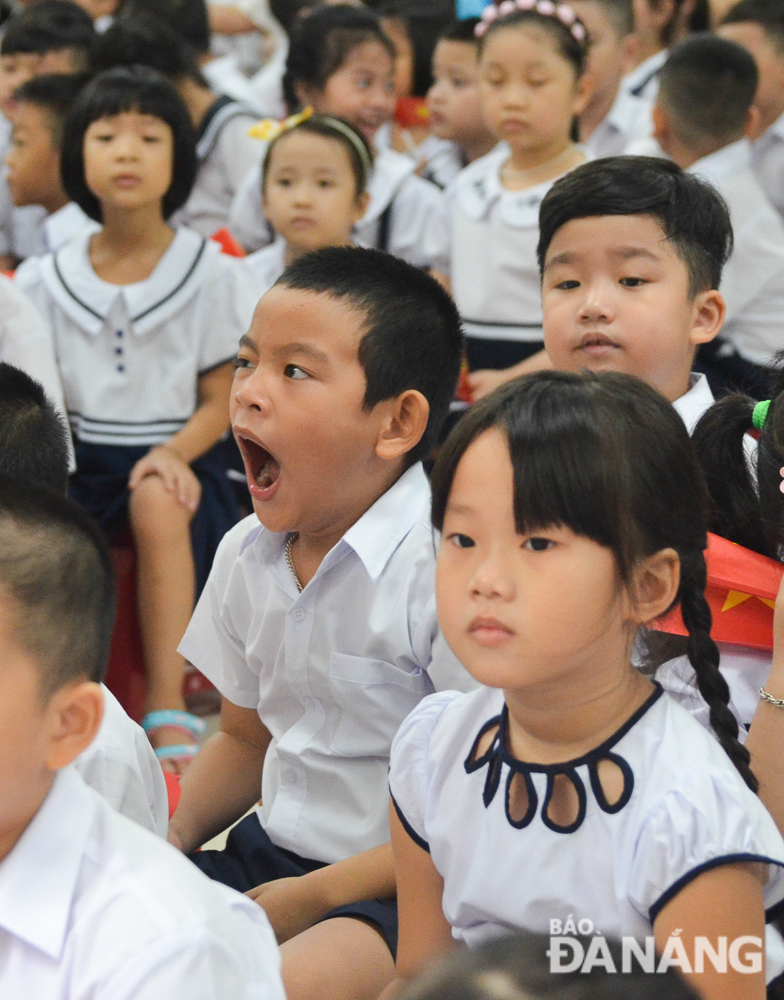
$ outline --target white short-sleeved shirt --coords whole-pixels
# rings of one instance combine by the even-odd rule
[[[622,78],[620,86],[623,90],[637,97],[643,97],[653,102],[658,94],[659,84],[659,73],[669,55],[669,51],[665,49],[658,52],[649,57]]]
[[[415,174],[416,164],[412,158],[383,147],[376,154],[373,171],[368,183],[369,204],[365,216],[354,228],[354,242],[360,246],[384,249],[416,266],[431,267],[444,256],[445,247],[440,240],[441,228],[435,225],[441,206],[442,194],[438,187]],[[234,201],[229,219],[229,229],[246,250],[256,250],[268,245],[274,238],[273,230],[262,211],[262,166],[260,162],[247,176]],[[387,231],[386,245],[382,245],[384,227]]]
[[[58,250],[73,237],[84,231],[96,232],[101,227],[98,223],[88,217],[75,202],[70,202],[50,215],[44,212],[41,218],[39,212],[39,206],[26,206],[22,209],[15,209],[14,222],[13,253],[22,260],[32,256],[40,256]],[[36,213],[28,217],[18,227],[17,222],[22,214],[28,208],[34,208]]]
[[[285,268],[285,254],[286,248],[285,241],[278,237],[275,242],[241,259],[243,264],[247,271],[255,295],[260,298],[271,288],[282,274]]]
[[[226,96],[216,100],[201,123],[196,147],[198,167],[193,189],[185,205],[177,217],[177,222],[187,226],[208,238],[227,225],[232,202],[240,186],[251,169],[259,163],[262,153],[261,143],[247,134],[249,130],[259,119],[257,111]]]
[[[160,764],[146,735],[140,726],[130,718],[110,690],[102,685],[104,712],[100,728],[93,742],[74,760],[74,766],[86,783],[103,797],[116,811],[165,839],[168,831],[168,797],[166,784]]]
[[[647,97],[637,96],[621,86],[607,115],[584,142],[584,146],[594,158],[613,156],[627,153],[630,143],[649,139],[653,131],[652,109],[653,101]]]
[[[235,357],[239,339],[248,328],[256,301],[240,262],[222,254],[218,245],[182,227],[148,279],[125,287],[107,283],[96,275],[89,260],[89,233],[79,235],[54,254],[28,260],[17,270],[16,281],[42,312],[53,333],[68,414],[75,437],[95,444],[154,445],[165,441],[182,428],[196,410],[199,376]]]
[[[209,577],[179,651],[211,680],[229,702],[256,711],[272,736],[263,771],[259,820],[274,843],[307,858],[333,863],[389,840],[386,778],[390,744],[405,715],[435,687],[427,671],[437,661],[443,681],[465,674],[439,633],[435,607],[435,547],[429,519],[430,489],[421,463],[410,468],[352,527],[326,557],[301,594],[298,590],[285,558],[286,534],[266,531],[252,515],[230,531],[221,542]]]
[[[751,167],[752,148],[747,138],[731,144],[695,162],[688,170],[715,186],[728,204],[734,235],[733,251],[723,271],[720,290],[727,304],[727,312],[721,335],[733,344],[743,357],[757,364],[770,365],[776,353],[784,348],[784,222],[767,198]]]
[[[117,813],[85,784],[71,768],[59,773],[44,803],[9,855],[0,864],[0,996],[44,1000],[259,1000],[284,1000],[278,948],[263,909],[242,895],[208,879],[170,845]]]
[[[420,176],[436,184],[439,188],[444,189],[452,182],[466,165],[465,155],[459,145],[453,141],[438,139],[435,135],[430,135],[419,145],[414,156]]]
[[[707,377],[703,373],[691,372],[690,377],[690,387],[686,393],[674,401],[672,405],[683,421],[690,435],[702,416],[715,402]]]
[[[753,169],[768,198],[780,214],[784,217],[784,114],[777,119],[753,145],[752,162]]]
[[[504,698],[498,689],[481,689],[466,696],[448,692],[426,698],[405,721],[392,746],[389,785],[400,817],[413,839],[430,852],[435,867],[444,879],[443,909],[455,937],[471,946],[515,928],[550,934],[550,919],[588,919],[603,936],[646,938],[660,909],[687,883],[715,864],[755,860],[768,862],[764,897],[768,911],[784,900],[784,842],[768,812],[743,781],[721,748],[687,712],[658,689],[618,732],[599,747],[574,761],[551,766],[527,765],[512,758],[506,748]],[[577,817],[569,828],[557,826],[547,814],[548,788],[559,773],[574,784],[580,803]],[[624,773],[624,792],[612,807],[603,796],[597,764],[608,758]],[[528,788],[528,810],[522,817],[507,814],[507,782],[517,773]],[[483,756],[473,761],[472,750],[483,727],[501,717],[501,731]],[[782,971],[768,964],[768,980]]]

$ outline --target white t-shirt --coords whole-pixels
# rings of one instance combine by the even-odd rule
[[[245,271],[238,260],[222,254],[218,245],[182,227],[149,278],[139,283],[120,286],[103,281],[95,273],[89,260],[89,233],[79,235],[54,254],[29,259],[17,271],[16,280],[37,306],[52,328],[68,413],[75,437],[95,444],[154,445],[165,441],[182,428],[197,408],[198,379],[202,374],[234,358],[239,340],[248,328],[256,302]]]
[[[348,531],[323,560],[311,582],[299,593],[285,557],[286,534],[267,531],[252,515],[233,528],[220,544],[209,579],[178,650],[213,682],[224,697],[237,706],[255,710],[272,735],[263,770],[259,820],[274,843],[307,858],[333,863],[389,840],[386,778],[390,745],[403,718],[435,685],[428,672],[433,662],[439,663],[443,683],[465,674],[439,633],[435,607],[435,553],[429,517],[430,489],[421,463],[410,468]]]
[[[765,132],[753,145],[752,160],[753,169],[768,198],[780,214],[784,217],[784,113]]]
[[[784,899],[784,841],[763,804],[747,787],[719,745],[678,705],[658,689],[615,735],[579,759],[556,765],[527,765],[510,757],[504,733],[506,726],[503,692],[484,688],[470,694],[441,693],[424,700],[403,724],[392,746],[389,782],[396,809],[412,838],[428,851],[444,881],[443,910],[456,938],[472,946],[516,928],[549,935],[551,920],[589,920],[603,936],[646,938],[660,909],[685,885],[708,867],[741,859],[767,861],[764,895],[767,910]],[[579,812],[570,827],[559,826],[548,815],[548,791],[559,773],[577,789]],[[607,758],[624,774],[624,794],[611,806],[603,793],[597,763]],[[520,817],[508,810],[507,785],[514,775],[528,790],[526,814]],[[500,717],[501,728],[488,751],[475,761],[472,750],[483,727]],[[768,962],[769,981],[782,970]]]
[[[116,811],[165,839],[167,835],[169,814],[167,789],[161,766],[147,737],[141,727],[130,718],[112,693],[102,684],[104,712],[100,728],[93,742],[74,760],[74,766],[86,783],[103,797]]]
[[[44,803],[9,855],[0,864],[0,995],[17,1000],[239,1000],[284,1000],[278,948],[263,909],[240,894],[208,879],[170,845],[114,811],[71,768],[59,773]]]

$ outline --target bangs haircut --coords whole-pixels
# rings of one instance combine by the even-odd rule
[[[709,33],[702,33],[688,37],[673,47],[659,75],[660,84],[659,99],[672,118],[672,126],[679,140],[692,150],[709,153],[717,142],[725,144],[742,138],[757,87],[758,73],[754,59],[748,51],[738,44]]]
[[[92,67],[94,72],[100,72],[119,66],[143,65],[156,70],[171,80],[187,77],[202,86],[207,86],[199,67],[197,52],[163,21],[146,11],[135,12],[131,17],[124,7],[122,13],[98,40],[93,54]]]
[[[378,17],[368,9],[338,5],[319,7],[296,22],[291,32],[289,49],[283,81],[284,98],[291,111],[301,106],[295,90],[298,83],[304,83],[318,91],[323,90],[328,80],[345,62],[354,49],[369,42],[379,43],[386,49],[393,63],[396,56],[394,46],[382,30]]]
[[[577,40],[568,27],[561,22],[557,17],[540,14],[534,10],[526,11],[517,10],[491,22],[485,33],[479,40],[479,54],[481,58],[489,40],[499,31],[514,28],[535,27],[544,30],[552,39],[559,54],[572,65],[577,78],[581,77],[585,69],[587,53],[587,45]]]
[[[68,488],[68,433],[63,421],[41,385],[25,372],[6,363],[0,363],[0,475],[35,482],[65,495]]]
[[[61,172],[64,187],[70,199],[76,202],[88,216],[98,222],[102,221],[101,204],[86,184],[84,168],[84,136],[90,125],[97,120],[127,112],[135,112],[160,118],[173,130],[172,182],[163,199],[163,214],[166,219],[184,205],[190,195],[197,169],[194,131],[187,109],[172,83],[157,71],[145,66],[114,67],[97,75],[80,93],[66,122],[61,159]]]
[[[34,4],[24,8],[5,22],[3,35],[0,41],[0,56],[19,54],[42,54],[72,48],[86,67],[96,36],[92,20],[86,11],[70,0],[39,0]]]
[[[335,116],[324,116],[314,115],[292,128],[286,130],[269,143],[265,155],[262,168],[262,191],[264,193],[273,151],[280,141],[292,134],[303,132],[324,137],[338,142],[348,154],[355,183],[357,198],[366,190],[370,175],[367,164],[373,164],[373,151],[364,136],[346,121]],[[352,135],[353,140],[338,126],[333,122],[337,122]],[[366,152],[366,161],[360,153],[361,147]]]
[[[65,123],[70,110],[82,88],[89,82],[90,76],[86,74],[48,74],[30,78],[15,91],[13,97],[17,103],[35,106],[47,114],[51,127],[51,134],[54,145],[58,148],[62,147],[63,135]]]
[[[426,273],[402,260],[379,251],[354,247],[330,247],[304,256],[288,266],[276,285],[326,295],[364,314],[366,327],[358,347],[358,358],[367,380],[363,406],[369,411],[380,402],[396,397],[407,390],[418,390],[427,400],[430,407],[427,426],[421,440],[406,456],[409,466],[428,456],[435,446],[457,386],[463,349],[463,340],[459,315],[452,299],[438,283]]]
[[[730,8],[722,19],[721,24],[755,23],[762,28],[765,34],[780,54],[784,52],[784,4],[779,0],[742,0]]]
[[[690,298],[705,290],[719,289],[723,268],[732,251],[733,235],[729,212],[723,198],[711,185],[668,160],[652,157],[618,156],[591,161],[582,165],[557,180],[541,203],[539,217],[540,233],[537,254],[541,274],[544,268],[547,251],[556,233],[570,220],[606,216],[645,216],[655,219],[688,270]]]
[[[114,574],[110,553],[98,527],[78,504],[38,484],[30,485],[0,475],[0,590],[12,600],[12,629],[15,640],[35,662],[40,674],[41,695],[44,701],[67,684],[87,679],[100,683],[106,670],[114,621]]]

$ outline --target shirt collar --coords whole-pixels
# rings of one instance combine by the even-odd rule
[[[43,225],[47,251],[57,251],[74,235],[88,229],[91,234],[100,228],[99,224],[88,217],[75,202],[70,202],[45,218]]]
[[[691,434],[702,415],[707,411],[714,402],[714,398],[707,378],[704,374],[692,372],[690,376],[690,388],[686,393],[677,399],[672,404]]]
[[[654,77],[666,62],[669,53],[666,49],[660,51],[649,57],[623,78],[621,86],[627,91],[631,93],[643,86]]]
[[[95,810],[94,799],[77,772],[70,767],[58,773],[43,804],[11,852],[0,864],[0,927],[54,959],[61,956],[69,923],[75,890]]]
[[[412,158],[386,147],[381,147],[377,153],[367,187],[369,198],[368,209],[362,219],[362,225],[370,224],[380,217],[391,203],[398,189],[405,180],[415,172],[417,164]]]
[[[745,138],[728,145],[700,159],[687,168],[687,172],[692,173],[715,185],[721,181],[730,174],[740,169],[749,167],[751,163],[751,143]]]

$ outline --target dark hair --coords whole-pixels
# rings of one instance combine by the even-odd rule
[[[264,190],[272,153],[278,142],[293,133],[301,131],[325,137],[340,143],[348,154],[355,181],[357,198],[366,190],[370,175],[367,165],[373,163],[373,152],[367,141],[361,133],[344,120],[333,116],[324,116],[314,115],[294,127],[283,132],[269,143],[264,158],[262,172],[262,190]],[[358,145],[365,150],[367,157],[366,161],[359,152]],[[353,137],[353,141],[342,129],[349,130]]]
[[[198,55],[208,53],[210,49],[210,32],[206,0],[124,0],[120,13],[119,18],[133,23],[140,17],[153,15],[158,21],[163,23]]]
[[[767,37],[779,52],[784,52],[784,5],[778,0],[742,0],[729,9],[723,18],[720,24],[753,23],[761,27]]]
[[[39,0],[34,4],[24,8],[8,20],[0,44],[0,55],[7,56],[19,53],[33,53],[42,55],[48,52],[71,49],[87,63],[96,36],[93,23],[86,11],[70,0]]]
[[[354,247],[329,247],[304,256],[287,267],[277,284],[287,287],[327,295],[365,313],[367,328],[358,347],[358,357],[366,378],[364,406],[369,410],[379,403],[412,389],[421,392],[430,404],[429,418],[423,437],[407,456],[409,465],[425,458],[433,449],[448,413],[458,380],[463,346],[459,314],[451,298],[432,277],[404,261],[379,251]]]
[[[114,573],[108,548],[98,526],[75,502],[43,486],[0,476],[0,589],[11,597],[18,610],[13,623],[14,638],[35,661],[41,673],[41,688],[44,699],[69,683],[86,678],[100,683],[105,673],[114,622]]]
[[[413,65],[412,96],[424,97],[433,84],[432,67],[433,51],[442,31],[451,18],[451,12],[446,16],[438,11],[434,13],[418,9],[408,0],[384,0],[374,8],[381,19],[387,18],[399,21],[404,27],[412,49]]]
[[[166,219],[186,203],[192,188],[197,168],[194,131],[187,109],[171,82],[153,69],[139,65],[127,67],[120,66],[98,74],[80,93],[66,122],[62,149],[61,168],[63,184],[68,195],[92,220],[102,221],[100,202],[88,187],[85,179],[83,147],[85,132],[95,120],[133,110],[160,118],[169,125],[173,133],[173,161],[171,185],[163,200],[163,214]]]
[[[322,90],[331,76],[343,65],[352,51],[359,46],[371,42],[377,42],[385,48],[393,61],[395,57],[394,47],[383,31],[376,15],[370,10],[342,5],[320,7],[297,22],[291,31],[289,52],[283,82],[284,98],[290,110],[299,106],[296,90],[296,83],[305,83],[318,90]]]
[[[683,8],[685,0],[673,0],[673,9],[670,19],[661,27],[659,35],[659,40],[663,48],[669,47],[673,41],[679,28],[685,28],[689,31],[704,31],[710,29],[710,8],[708,0],[695,0],[693,7],[686,20],[683,19]],[[658,9],[662,6],[663,0],[645,0],[651,8]]]
[[[779,471],[784,465],[784,360],[784,353],[777,356],[778,374],[771,392],[770,405],[755,455],[755,471],[750,470],[744,445],[746,433],[752,428],[752,416],[756,401],[741,394],[728,395],[716,403],[702,416],[693,433],[694,444],[705,475],[709,499],[709,529],[719,535],[770,558],[781,561],[784,542],[784,497],[780,489],[781,477]]]
[[[52,140],[56,147],[61,148],[65,123],[68,114],[80,91],[90,79],[89,74],[46,74],[29,79],[14,91],[14,99],[19,103],[32,105],[46,112],[50,119]]]
[[[550,936],[519,933],[486,942],[475,948],[454,952],[401,992],[399,1000],[630,1000],[698,1000],[698,995],[671,966],[659,974],[651,974],[638,966],[624,972],[623,949],[617,941],[606,939],[607,951],[613,964],[613,971],[593,962],[589,971],[552,971],[550,958],[551,940]],[[589,944],[585,938],[574,937],[586,954]]]
[[[290,33],[294,25],[300,17],[305,16],[310,9],[321,5],[322,0],[269,0],[270,11],[287,33]]]
[[[622,38],[634,32],[635,28],[633,4],[631,0],[591,0],[602,9],[611,23],[618,37]]]
[[[442,530],[447,502],[458,463],[473,440],[494,427],[506,435],[513,469],[515,521],[519,532],[558,525],[613,551],[621,579],[628,585],[639,561],[665,548],[674,548],[680,558],[680,582],[674,605],[679,603],[688,635],[687,651],[701,694],[710,708],[710,721],[717,738],[750,788],[756,792],[758,785],[749,765],[749,753],[738,741],[738,722],[728,707],[729,689],[719,670],[719,652],[711,636],[711,613],[705,597],[706,567],[703,551],[707,545],[705,485],[691,441],[681,418],[662,395],[642,381],[620,373],[580,374],[550,371],[517,378],[473,406],[457,425],[441,449],[432,474],[432,521],[437,530]]]
[[[149,12],[139,12],[130,19],[124,11],[97,41],[92,61],[93,72],[100,72],[119,66],[143,65],[154,69],[174,82],[179,78],[189,78],[203,86],[207,86],[199,67],[197,53],[165,23]]]
[[[479,42],[480,57],[490,38],[499,30],[523,26],[534,26],[544,29],[552,38],[560,55],[573,66],[575,76],[579,78],[584,72],[587,54],[587,44],[576,39],[569,28],[555,16],[542,15],[534,9],[526,11],[517,10],[507,15],[499,17],[491,23]]]
[[[723,145],[741,138],[745,129],[748,112],[753,102],[758,80],[756,63],[750,53],[740,45],[709,33],[700,33],[691,36],[675,45],[660,72],[659,100],[670,116],[673,129],[679,140],[688,148],[704,153],[711,152],[717,142]]]
[[[49,487],[65,494],[68,488],[68,472],[69,460],[67,431],[60,416],[46,395],[42,386],[23,371],[6,363],[0,363],[0,474],[15,478],[23,478]]]
[[[704,290],[718,289],[723,268],[732,250],[733,236],[729,212],[723,198],[711,185],[667,160],[653,157],[619,156],[597,160],[584,164],[557,180],[541,202],[539,218],[540,233],[537,251],[540,273],[544,267],[547,251],[556,232],[570,220],[603,216],[649,216],[656,220],[688,269],[691,297]]]
[[[452,41],[469,43],[478,49],[479,41],[475,33],[476,26],[480,23],[481,19],[477,17],[472,17],[454,21],[447,25],[441,32],[437,41]]]

